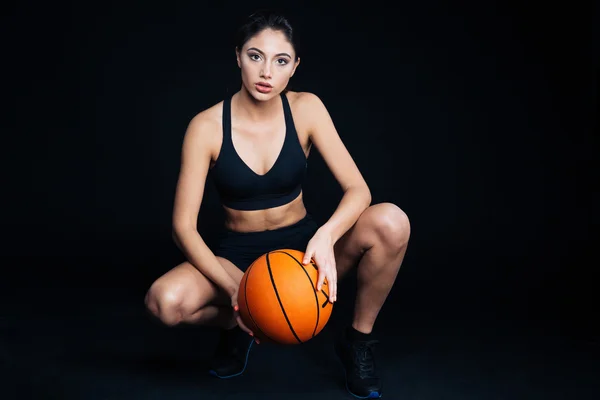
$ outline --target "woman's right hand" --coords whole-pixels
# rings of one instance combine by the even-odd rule
[[[236,290],[231,297],[231,306],[232,304],[235,319],[238,325],[243,331],[247,332],[250,336],[254,336],[253,332],[245,325],[239,313],[238,298],[238,290]],[[260,343],[258,339],[256,338],[255,337],[256,344]]]

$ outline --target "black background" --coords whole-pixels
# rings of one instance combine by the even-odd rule
[[[412,222],[412,236],[405,262],[381,318],[390,321],[403,318],[393,309],[396,303],[425,315],[467,315],[540,321],[563,335],[593,337],[593,272],[599,264],[593,248],[592,227],[598,224],[597,176],[593,165],[598,143],[594,133],[597,54],[590,65],[585,21],[561,6],[512,4],[504,2],[446,2],[437,0],[394,4],[306,2],[295,5],[279,4],[297,30],[301,64],[291,83],[293,90],[315,92],[328,108],[340,134],[370,186],[374,203],[389,201],[401,206]],[[171,214],[183,135],[190,118],[240,88],[232,38],[240,18],[267,4],[139,1],[58,3],[21,1],[4,7],[2,21],[5,110],[3,121],[4,216],[3,265],[7,298],[4,306],[23,305],[29,309],[60,310],[75,319],[87,309],[72,304],[102,307],[103,302],[121,292],[142,304],[143,296],[151,282],[182,259],[171,239]],[[306,208],[324,223],[338,203],[342,192],[316,151],[312,153],[305,193]],[[210,241],[222,218],[215,189],[209,185],[201,211],[199,230]]]

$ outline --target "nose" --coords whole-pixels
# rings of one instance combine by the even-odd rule
[[[267,62],[263,67],[261,71],[261,77],[265,79],[269,79],[272,78],[270,66]]]

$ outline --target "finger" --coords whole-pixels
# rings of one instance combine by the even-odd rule
[[[236,322],[237,322],[239,327],[243,330],[251,335],[253,335],[253,332],[246,326],[241,317],[238,313],[236,316]]]
[[[318,270],[317,290],[318,291],[320,291],[322,288],[323,283],[326,277],[326,272],[321,269]]]
[[[252,336],[254,336],[253,332],[244,324],[239,314],[237,315],[236,316],[236,320],[240,328],[247,333]]]
[[[307,248],[303,259],[303,263],[304,265],[309,264],[313,255],[313,250],[309,248]]]
[[[331,304],[332,303],[335,301],[335,283],[334,281],[331,273],[328,273],[327,280],[329,296],[329,300]]]
[[[332,289],[331,289],[333,293],[333,300],[334,302],[337,301],[337,275],[335,270],[332,274],[333,275],[332,280]]]
[[[244,324],[239,313],[239,307],[236,303],[233,307],[234,311],[234,315],[237,322],[241,329],[253,336],[253,332]]]
[[[238,315],[236,319],[238,324],[242,330],[246,331],[251,336],[252,336],[257,344],[260,344],[260,342],[258,338],[254,337],[254,335],[254,334],[244,323],[240,316]]]
[[[333,295],[333,300],[336,301],[337,301],[337,271],[336,266],[334,261],[331,275],[331,284],[332,288],[331,288]]]

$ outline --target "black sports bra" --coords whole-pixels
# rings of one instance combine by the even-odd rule
[[[223,102],[223,139],[221,149],[218,157],[210,172],[223,204],[230,208],[240,210],[255,210],[272,208],[289,203],[299,195],[306,175],[307,161],[296,131],[287,97],[283,92],[281,96],[283,106],[286,129],[284,143],[276,161],[269,171],[262,175],[256,173],[240,158],[233,145],[231,134],[231,96]]]

